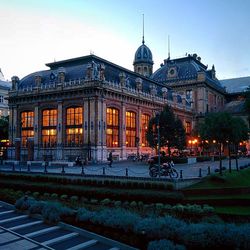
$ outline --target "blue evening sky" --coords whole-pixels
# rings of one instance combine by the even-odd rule
[[[45,63],[87,55],[92,53],[112,62],[133,70],[133,60],[136,49],[141,45],[142,35],[142,13],[145,17],[145,44],[152,50],[155,71],[167,56],[168,52],[167,38],[170,34],[171,58],[182,57],[187,53],[196,53],[201,57],[201,61],[210,68],[214,63],[218,79],[238,77],[250,75],[250,0],[147,0],[59,0],[0,0],[0,67],[6,78],[10,80],[11,76],[16,75],[21,78],[28,74],[39,70],[46,69]]]

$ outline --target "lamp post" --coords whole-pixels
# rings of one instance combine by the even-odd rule
[[[159,179],[160,177],[160,126],[159,124],[160,116],[159,112],[156,113],[157,129],[157,136],[158,152],[158,169]]]

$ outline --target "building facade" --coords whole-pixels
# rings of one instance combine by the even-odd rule
[[[153,57],[143,38],[142,44],[136,51],[133,64],[134,72],[96,56],[92,55],[46,64],[50,69],[33,73],[20,80],[17,76],[12,77],[12,87],[9,93],[10,119],[10,126],[9,137],[11,145],[8,154],[9,158],[23,161],[32,160],[72,161],[77,156],[94,161],[107,161],[108,152],[112,151],[115,159],[124,159],[133,154],[149,154],[153,151],[147,146],[146,135],[148,121],[156,112],[161,111],[166,104],[170,105],[175,113],[182,121],[188,136],[190,136],[197,120],[208,112],[219,110],[224,106],[225,98],[225,91],[216,78],[214,67],[209,71],[196,55],[192,55],[174,60],[166,59],[161,67],[153,73]]]
[[[8,102],[7,97],[8,99],[8,93],[11,87],[11,83],[10,83],[7,81],[6,81],[2,72],[0,68],[0,117],[5,117],[9,115],[9,111]]]

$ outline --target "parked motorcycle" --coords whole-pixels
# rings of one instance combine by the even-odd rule
[[[172,179],[174,178],[178,178],[178,176],[179,176],[177,171],[174,167],[173,168],[174,164],[169,162],[170,163],[164,163],[161,165],[160,166],[160,176],[168,176]],[[150,177],[155,177],[159,176],[159,169],[158,165],[154,164],[150,164],[149,169],[149,173]]]

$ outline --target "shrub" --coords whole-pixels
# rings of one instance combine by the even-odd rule
[[[68,195],[64,194],[60,196],[60,199],[63,201],[67,201],[68,199]]]
[[[136,201],[132,201],[130,204],[130,207],[134,209],[135,208],[137,207],[137,202]]]
[[[119,208],[115,209],[104,209],[95,213],[91,220],[94,223],[96,223],[109,226],[114,228],[118,228],[122,229],[127,232],[128,231],[132,231],[135,225],[139,222],[140,218],[140,216],[135,213]]]
[[[160,211],[163,210],[164,206],[162,203],[156,203],[155,206],[156,210]]]
[[[199,156],[197,157],[196,158],[197,162],[211,161],[213,159],[211,157],[207,156]]]
[[[46,205],[46,202],[42,201],[37,201],[32,204],[31,205],[29,208],[29,213],[32,214],[41,214],[43,209]]]
[[[51,199],[56,200],[58,199],[58,194],[54,193],[52,194],[51,195]]]
[[[79,209],[78,210],[76,216],[76,220],[80,222],[83,222],[90,221],[90,219],[94,216],[95,212],[92,212],[88,210],[85,208],[81,208]]]
[[[175,245],[172,241],[166,240],[158,240],[160,241],[155,241],[149,242],[149,244],[147,250],[184,250],[186,249],[185,246],[181,245]]]
[[[72,196],[71,195],[70,200],[72,203],[76,203],[78,200],[78,196]]]
[[[25,195],[25,196],[22,197],[18,199],[15,203],[15,207],[20,210],[28,210],[30,207],[35,201],[36,200],[32,197],[29,197]]]
[[[43,195],[44,199],[49,199],[50,195],[49,193],[45,192]]]
[[[121,201],[115,201],[114,204],[115,207],[121,207],[122,204]]]
[[[96,199],[92,199],[91,198],[90,203],[94,205],[98,204],[98,200]]]
[[[103,199],[100,203],[102,204],[100,205],[107,206],[111,204],[111,200],[107,198],[105,199]]]
[[[40,195],[40,193],[38,192],[33,192],[33,194],[32,194],[35,199],[38,199]]]

